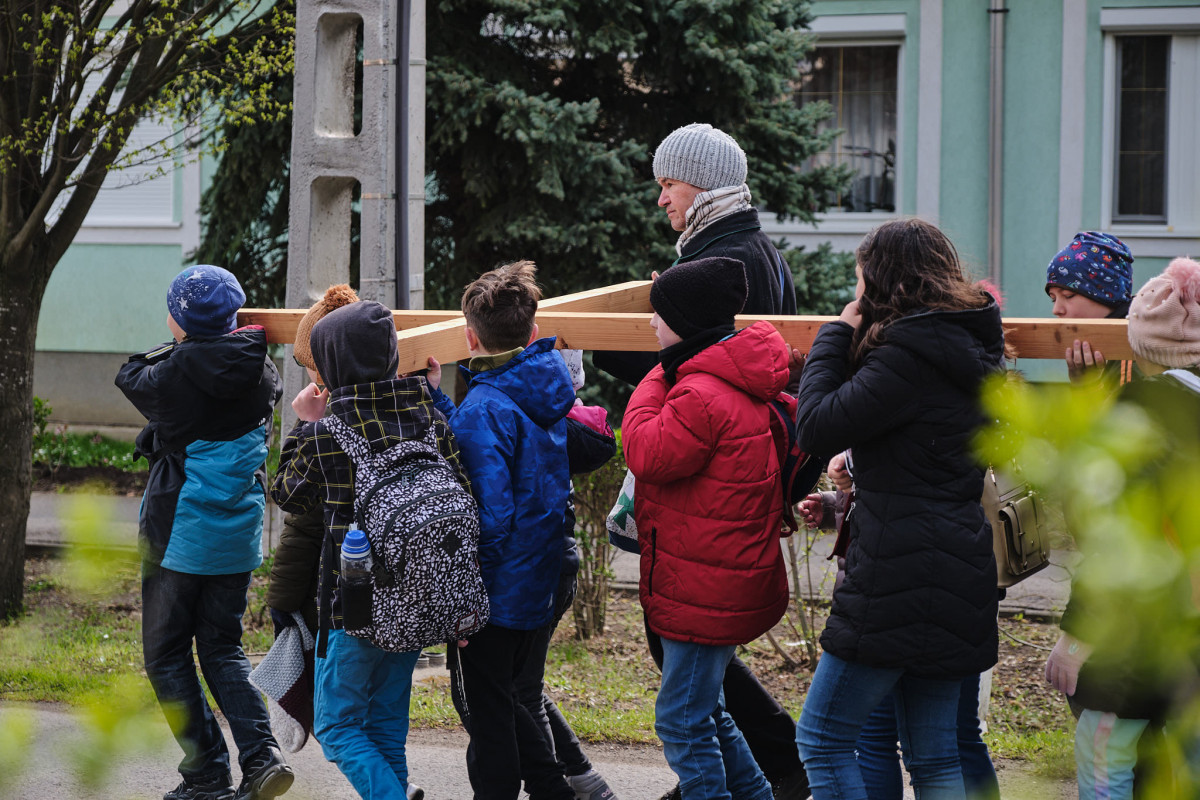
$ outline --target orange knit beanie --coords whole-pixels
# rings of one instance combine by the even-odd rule
[[[298,325],[294,345],[294,358],[299,364],[315,371],[315,367],[310,348],[310,337],[313,326],[330,312],[336,309],[360,301],[356,293],[347,283],[328,287],[322,298],[309,309]]]

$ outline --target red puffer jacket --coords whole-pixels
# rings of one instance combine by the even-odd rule
[[[788,348],[771,324],[760,322],[698,353],[678,368],[676,385],[669,386],[659,365],[634,390],[623,420],[623,442],[626,460],[636,479],[635,517],[641,544],[640,599],[653,631],[669,639],[713,645],[741,644],[755,639],[779,621],[788,603],[788,585],[779,539],[783,507],[778,458],[770,430],[767,404],[788,382]]]

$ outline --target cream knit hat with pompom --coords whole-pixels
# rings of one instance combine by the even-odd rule
[[[1131,348],[1137,357],[1169,368],[1182,368],[1200,364],[1200,264],[1189,258],[1175,258],[1163,273],[1149,280],[1138,292],[1132,300],[1128,317],[1128,337]]]

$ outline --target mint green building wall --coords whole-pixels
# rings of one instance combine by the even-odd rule
[[[988,144],[988,67],[989,29],[985,3],[945,2],[943,6],[943,33],[941,151],[941,166],[939,186],[939,218],[935,220],[956,244],[961,257],[975,275],[982,276],[987,272]]]
[[[45,296],[38,327],[37,350],[53,351],[132,353],[171,339],[165,322],[167,286],[182,267],[182,248],[171,245],[126,245],[76,244],[71,247],[54,271]]]

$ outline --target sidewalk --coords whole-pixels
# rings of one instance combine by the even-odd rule
[[[109,522],[108,529],[119,544],[136,548],[138,516],[141,500],[135,497],[63,495],[36,491],[32,496],[26,539],[27,546],[56,546],[66,541],[65,528],[89,508],[100,512]],[[1051,566],[1009,589],[1000,606],[1001,613],[1053,619],[1060,615],[1069,595],[1070,581],[1069,569],[1078,558],[1072,551],[1051,551]],[[832,534],[824,534],[814,539],[808,558],[801,550],[798,556],[800,582],[806,597],[828,600],[831,596],[836,568],[835,562],[826,559],[835,539]],[[636,591],[639,566],[637,555],[615,550],[612,587]],[[787,540],[781,541],[787,559]],[[803,548],[805,539],[799,538],[795,542]],[[795,576],[789,575],[794,585]]]
[[[116,762],[107,781],[91,790],[81,784],[73,767],[77,759],[97,755],[87,741],[77,717],[68,708],[54,704],[0,704],[0,726],[10,725],[17,714],[30,714],[36,727],[28,762],[16,777],[16,784],[0,791],[0,796],[33,800],[59,800],[70,797],[85,800],[158,800],[181,780],[175,768],[182,754],[160,716],[150,723],[154,730],[142,732],[145,739],[162,743],[154,752],[112,753]],[[461,800],[472,796],[464,764],[468,738],[462,730],[410,730],[406,752],[411,781],[425,789],[428,800]],[[587,745],[583,746],[598,770],[604,775],[617,796],[629,800],[658,798],[675,784],[675,776],[666,765],[659,748],[652,746]],[[295,769],[297,781],[284,797],[289,800],[348,800],[358,797],[334,764],[325,760],[319,745],[311,739],[300,752],[284,756]],[[233,741],[222,719],[227,742]],[[240,779],[235,763],[233,775],[235,783]]]

